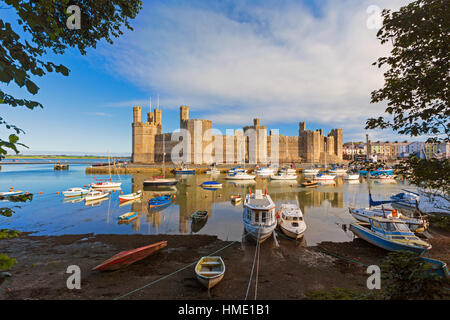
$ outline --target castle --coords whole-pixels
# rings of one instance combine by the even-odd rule
[[[244,162],[252,164],[288,163],[296,162],[313,163],[337,163],[343,160],[343,129],[333,129],[327,136],[323,136],[323,130],[306,130],[305,122],[300,122],[298,136],[286,136],[279,134],[278,130],[272,130],[267,135],[267,127],[261,125],[259,119],[253,119],[253,126],[246,126],[239,130],[227,130],[225,135],[212,128],[212,121],[200,119],[189,119],[189,106],[180,106],[180,129],[172,133],[162,133],[162,109],[155,109],[147,114],[147,121],[143,122],[141,118],[142,108],[134,105],[133,110],[132,137],[132,162],[139,164],[149,164],[162,162],[164,151],[166,155],[166,161],[176,163],[209,164],[216,163],[239,164]]]

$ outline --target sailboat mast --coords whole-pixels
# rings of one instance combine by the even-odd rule
[[[165,136],[163,133],[163,178],[165,178]]]
[[[110,181],[112,181],[111,170],[110,155],[109,149],[108,151],[108,166],[110,178]]]

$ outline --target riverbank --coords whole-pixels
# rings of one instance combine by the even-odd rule
[[[225,260],[226,272],[224,280],[211,290],[211,299],[221,299],[244,300],[254,257],[255,243],[251,241],[239,242],[230,242],[218,240],[216,236],[198,235],[94,235],[34,236],[29,234],[15,238],[0,241],[0,252],[5,253],[17,259],[18,263],[9,271],[13,275],[0,286],[0,299],[114,299],[181,269],[179,272],[143,289],[123,297],[125,299],[209,299],[207,290],[197,281],[193,270],[195,262],[201,257],[222,249],[218,254]],[[387,252],[358,239],[343,243],[325,242],[313,247],[303,247],[301,243],[278,237],[280,247],[275,246],[274,241],[270,238],[261,245],[258,288],[257,299],[306,299],[307,293],[319,290],[329,290],[335,287],[358,290],[366,290],[366,267],[334,256],[345,257],[367,265],[378,264]],[[112,272],[98,272],[91,269],[120,251],[126,250],[163,240],[168,241],[168,246],[155,254],[124,269]],[[450,263],[450,239],[432,231],[430,257]],[[65,284],[69,274],[64,273],[69,265],[78,265],[81,269],[81,290],[68,290]],[[249,296],[254,297],[253,284]]]

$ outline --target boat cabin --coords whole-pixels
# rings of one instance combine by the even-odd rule
[[[418,239],[414,234],[403,221],[399,220],[394,220],[390,219],[370,217],[369,219],[372,231],[373,231],[377,234],[394,239],[409,239],[413,240]]]
[[[255,194],[251,194],[247,195],[246,200],[244,206],[244,221],[247,223],[252,225],[269,226],[274,224],[276,220],[275,213],[275,205],[270,196],[266,194],[262,194],[262,190],[256,190]]]

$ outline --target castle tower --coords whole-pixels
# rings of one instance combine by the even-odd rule
[[[344,160],[343,159],[343,129],[332,129],[329,135],[334,137],[334,143],[335,155],[337,156],[337,160],[340,161]]]
[[[157,133],[157,127],[153,123],[141,121],[141,114],[142,108],[139,106],[135,106],[133,109],[132,138],[132,161],[135,163],[154,163],[155,159],[155,137]]]
[[[143,109],[139,106],[134,106],[133,109],[133,123],[137,123],[141,122],[141,109]]]
[[[182,128],[186,129],[187,123],[189,119],[189,107],[185,105],[184,106],[180,106],[180,128]]]

